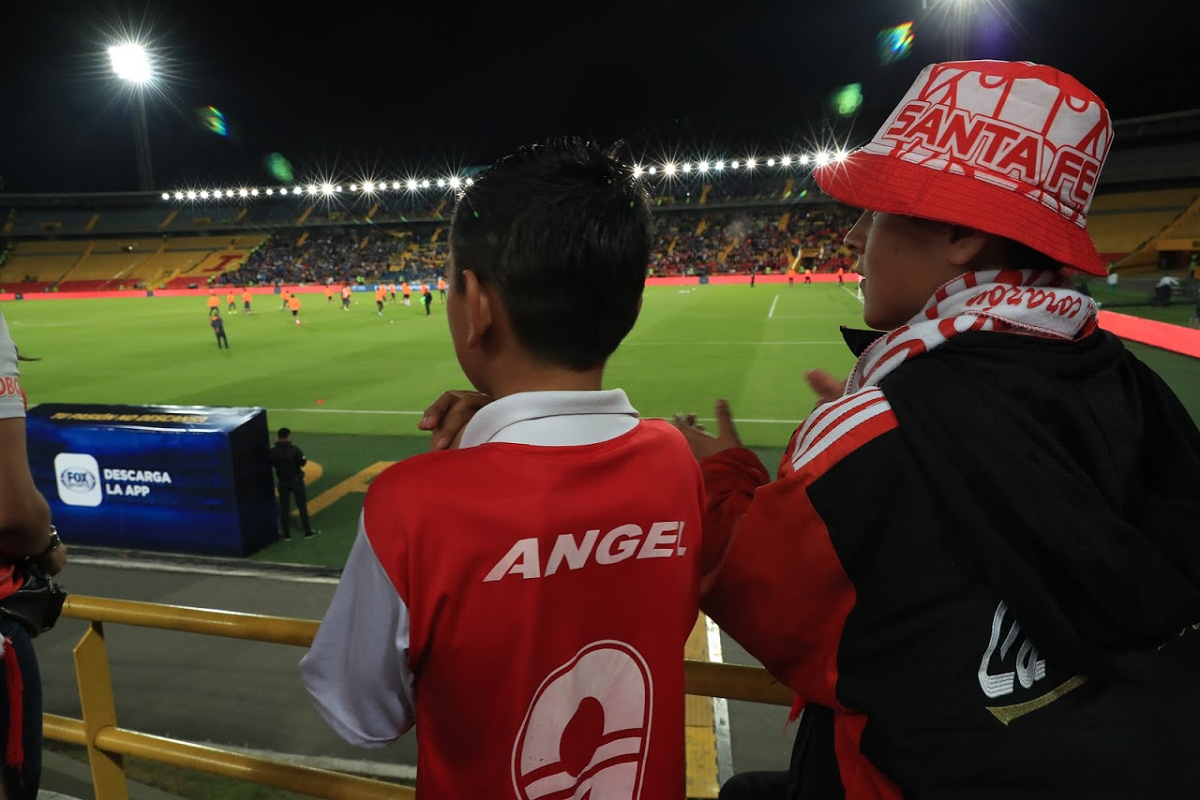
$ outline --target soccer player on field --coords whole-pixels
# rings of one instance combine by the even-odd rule
[[[394,283],[390,283],[387,287],[388,292],[390,296],[390,302],[395,304],[396,300],[396,286]]]
[[[250,314],[252,306],[252,294],[248,288],[245,288],[242,293],[242,299],[245,314]]]
[[[437,281],[437,288],[439,292],[440,298],[444,303],[446,299],[446,291],[447,285],[444,276],[440,276]]]
[[[227,312],[230,313],[236,314],[236,295],[232,287],[227,293],[226,298],[227,308]]]
[[[349,286],[345,284],[343,284],[341,291],[342,311],[349,311],[351,302],[351,290]]]
[[[377,305],[377,314],[382,316],[382,313],[386,296],[386,288],[382,285],[377,285],[375,291],[375,301]]]
[[[289,295],[288,306],[293,316],[296,325],[300,325],[298,314],[301,307],[301,301],[298,295],[294,294]]]
[[[682,798],[685,792],[683,645],[696,620],[702,544],[698,536],[703,502],[696,465],[679,433],[660,420],[641,420],[621,389],[601,390],[604,365],[639,315],[651,242],[649,196],[630,168],[596,146],[568,140],[522,151],[500,161],[465,190],[451,225],[447,317],[457,358],[469,380],[484,394],[448,393],[423,422],[428,431],[459,398],[496,399],[469,421],[456,448],[418,455],[390,467],[372,483],[341,581],[300,672],[319,712],[341,737],[361,747],[382,747],[416,724],[418,745],[417,793],[428,798],[539,797],[552,785],[555,797]],[[419,505],[402,501],[411,492],[427,499]]]
[[[331,305],[332,301],[333,293],[333,289],[332,285],[328,284],[325,287],[324,291],[327,301],[327,305]]]
[[[281,295],[282,301],[281,311],[286,311],[289,307],[289,301],[292,296],[292,294],[285,289],[281,291]]]
[[[208,297],[207,302],[208,313],[210,317],[213,316],[219,315],[220,300],[214,289]]]
[[[401,282],[401,290],[404,306],[410,306],[411,288],[406,279]]]

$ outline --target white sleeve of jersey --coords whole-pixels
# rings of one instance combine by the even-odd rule
[[[358,747],[381,748],[412,728],[416,718],[414,678],[408,664],[409,632],[409,612],[378,560],[367,537],[360,516],[359,531],[327,613],[321,623],[310,651],[298,665],[317,712],[344,740]]]

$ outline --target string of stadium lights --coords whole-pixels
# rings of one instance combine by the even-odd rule
[[[456,190],[474,183],[473,179],[452,176],[435,180],[410,178],[404,181],[375,181],[367,180],[344,187],[339,183],[310,183],[305,186],[270,188],[262,189],[255,187],[177,190],[173,192],[161,192],[162,201],[182,201],[240,199],[281,196],[308,196],[329,198],[343,193],[347,187],[350,194],[371,195],[386,192],[389,188],[393,191],[418,192],[434,188]],[[719,173],[738,170],[753,171],[763,163],[769,168],[781,168],[819,166],[844,160],[847,154],[845,150],[819,151],[811,155],[771,157],[762,162],[756,157],[726,161],[720,160],[676,163],[670,162],[654,165],[635,165],[632,169],[633,176],[641,179],[647,176],[671,178],[681,175]]]

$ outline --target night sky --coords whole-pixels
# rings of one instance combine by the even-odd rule
[[[1191,36],[1200,13],[1181,0],[1110,3],[1061,0],[925,0],[871,0],[700,2],[615,0],[607,3],[302,2],[165,0],[73,2],[8,3],[0,59],[0,170],[5,192],[128,191],[138,188],[131,100],[111,74],[105,50],[116,31],[142,31],[166,77],[146,98],[155,188],[272,183],[263,162],[274,151],[291,161],[297,177],[434,174],[459,166],[484,164],[522,144],[552,135],[579,134],[607,141],[627,138],[636,153],[735,157],[800,150],[834,134],[858,142],[868,138],[924,65],[953,56],[1033,60],[1065,69],[1103,96],[1115,120],[1200,108],[1200,54],[1195,41],[1171,41],[1173,32]],[[896,64],[883,65],[874,39],[878,30],[914,20],[912,54]],[[854,118],[829,123],[831,91],[858,82],[865,100]],[[229,128],[225,138],[206,130],[194,109],[211,105],[223,111]],[[950,21],[963,2],[972,8],[965,28]]]

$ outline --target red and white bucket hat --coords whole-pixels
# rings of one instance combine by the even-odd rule
[[[1025,62],[969,61],[927,66],[870,143],[841,159],[818,168],[813,174],[820,188],[838,200],[855,207],[959,224],[1018,241],[1086,273],[1105,276],[1107,270],[1086,230],[1086,218],[1113,135],[1109,114],[1102,100],[1072,77],[1050,67]]]

